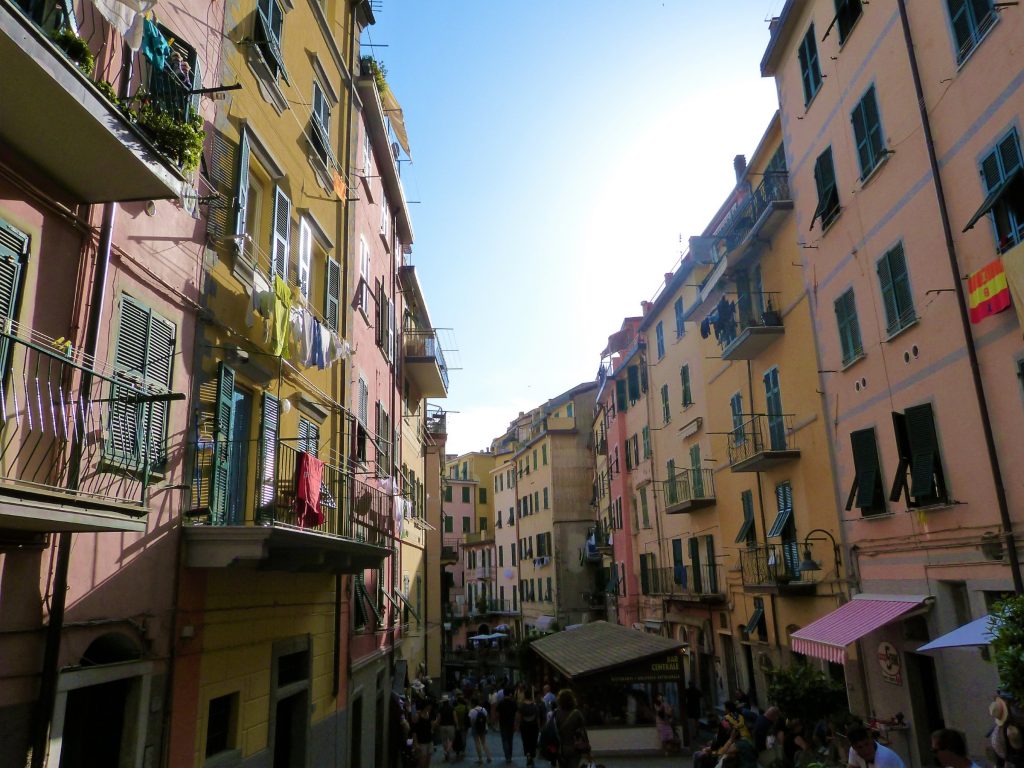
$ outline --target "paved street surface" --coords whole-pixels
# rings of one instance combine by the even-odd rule
[[[680,768],[690,768],[693,759],[688,755],[676,755],[667,757],[660,754],[637,754],[633,755],[601,757],[595,758],[595,765],[602,765],[608,768],[628,768],[632,766],[641,766],[645,768],[667,767]],[[466,754],[461,761],[445,762],[439,746],[435,750],[431,766],[455,765],[470,768],[477,765],[475,750],[471,742]],[[493,729],[488,735],[487,741],[492,757],[491,768],[500,768],[506,765],[501,743],[500,734]],[[514,738],[513,758],[510,765],[522,768],[527,765],[518,732]],[[550,764],[543,760],[535,760],[535,768],[549,768]],[[651,741],[655,740],[653,726],[650,730]]]

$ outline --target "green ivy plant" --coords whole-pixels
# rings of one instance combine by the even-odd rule
[[[195,171],[199,165],[205,137],[202,120],[199,115],[193,115],[188,121],[181,121],[166,113],[158,110],[148,103],[143,103],[136,113],[137,124],[147,133],[159,151],[177,164],[186,174]]]
[[[991,613],[993,639],[991,644],[1002,689],[1013,697],[1018,706],[1024,704],[1024,595],[1007,598],[995,604]]]
[[[93,82],[99,91],[110,101],[116,106],[123,109],[120,99],[118,97],[113,85],[109,81],[103,80],[98,80]]]
[[[382,94],[389,89],[386,79],[387,71],[382,62],[378,62],[373,56],[363,56],[361,59],[362,70],[364,74],[367,72],[371,73],[374,78],[378,91]]]
[[[92,74],[95,66],[95,59],[85,40],[69,29],[63,28],[52,34],[52,39],[79,68],[82,72],[88,76]]]
[[[799,718],[806,724],[815,722],[822,718],[833,720],[845,715],[847,710],[846,692],[843,685],[833,680],[821,672],[806,664],[793,664],[795,665],[767,670],[769,701],[779,707],[786,716]]]

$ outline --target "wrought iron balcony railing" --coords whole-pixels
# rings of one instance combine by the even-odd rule
[[[741,573],[744,586],[774,586],[803,581],[800,569],[800,554],[798,541],[779,544],[768,544],[740,550]]]
[[[728,434],[728,451],[730,466],[733,471],[759,471],[780,462],[799,457],[800,453],[793,434],[793,414],[745,414],[743,422]]]
[[[674,477],[664,481],[657,482],[656,487],[663,495],[663,501],[667,515],[692,511],[715,503],[714,475],[712,471],[707,469],[698,470],[681,468],[677,469]]]
[[[404,330],[404,351],[407,358],[433,358],[439,368],[445,391],[449,386],[448,370],[443,351],[434,330],[425,331],[419,330]]]
[[[788,175],[785,171],[765,173],[762,181],[752,192],[740,206],[735,209],[719,231],[719,235],[725,239],[728,249],[734,248],[745,239],[771,204],[777,202],[792,201],[788,183]]]
[[[782,332],[782,321],[780,307],[780,292],[741,292],[735,301],[724,298],[719,302],[709,320],[710,324],[720,348],[727,350],[747,333],[754,332]]]
[[[647,569],[647,585],[641,584],[642,594],[696,599],[717,596],[724,591],[720,576],[720,569],[718,565],[701,564]],[[640,577],[643,583],[643,571]]]

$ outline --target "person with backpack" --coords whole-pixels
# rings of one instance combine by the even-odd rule
[[[450,756],[454,755],[453,745],[455,740],[456,722],[454,708],[448,694],[442,696],[441,704],[439,708],[439,731],[444,759],[448,760]]]
[[[570,689],[564,689],[558,693],[557,702],[558,707],[553,716],[557,728],[560,745],[558,768],[577,768],[582,758],[589,757],[590,751],[589,738],[586,731],[584,714],[577,708],[576,698]]]
[[[502,697],[498,703],[496,708],[503,750],[506,764],[511,764],[514,741],[514,736],[518,711],[518,707],[514,693],[511,689],[505,689]]]
[[[540,719],[541,709],[534,700],[534,690],[532,685],[525,687],[522,701],[519,706],[518,712],[519,716],[519,727],[523,750],[527,760],[527,766],[533,766],[537,748],[537,744],[540,727]]]
[[[481,699],[476,699],[473,708],[469,714],[471,724],[470,729],[473,735],[477,758],[477,764],[481,764],[485,756],[487,764],[493,761],[486,740],[489,722],[489,714],[487,706],[483,704]]]

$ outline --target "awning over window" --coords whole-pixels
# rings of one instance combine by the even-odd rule
[[[764,615],[764,611],[763,607],[757,607],[752,614],[750,619],[744,628],[744,632],[749,636],[755,632]]]
[[[791,635],[791,648],[795,652],[837,663],[845,663],[847,646],[873,631],[924,605],[930,596],[878,595],[859,594],[842,606]]]
[[[1000,183],[995,186],[988,194],[979,208],[972,217],[962,231],[966,232],[974,227],[976,223],[992,209],[1005,192],[1021,175],[1021,168],[1018,168],[1013,171]]]

